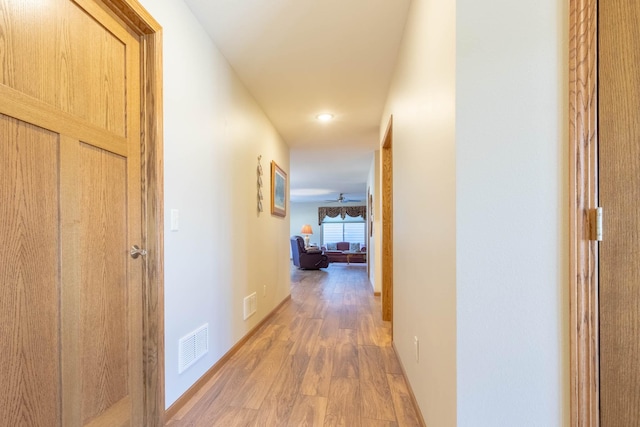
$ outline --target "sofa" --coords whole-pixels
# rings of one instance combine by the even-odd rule
[[[304,239],[300,236],[293,236],[290,238],[291,244],[292,256],[294,265],[301,269],[313,269],[317,270],[321,268],[327,268],[329,265],[329,261],[327,256],[323,254],[321,250],[315,249],[306,249],[304,245]]]
[[[335,243],[328,243],[322,246],[322,250],[329,260],[329,262],[362,263],[366,263],[366,247],[362,246],[358,243],[342,242]]]

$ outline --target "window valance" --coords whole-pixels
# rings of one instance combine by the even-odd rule
[[[319,225],[321,225],[325,217],[336,218],[334,217],[340,216],[344,220],[347,215],[354,217],[362,217],[363,220],[366,220],[366,206],[344,206],[340,207],[318,207],[318,213]]]

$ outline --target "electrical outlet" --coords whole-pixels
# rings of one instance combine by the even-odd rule
[[[267,285],[265,285],[267,284],[263,285],[263,296],[266,296],[267,292]]]
[[[416,363],[419,363],[419,340],[417,336],[414,337],[415,355],[416,359]]]

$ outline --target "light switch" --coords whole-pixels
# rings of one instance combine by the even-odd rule
[[[170,217],[171,231],[178,231],[179,229],[179,211],[176,209],[171,209]]]

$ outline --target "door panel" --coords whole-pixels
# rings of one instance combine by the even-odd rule
[[[126,45],[103,25],[108,25],[113,28],[113,23],[99,22],[70,0],[38,0],[32,1],[0,0],[0,16],[5,17],[0,45],[5,56],[1,62],[0,83],[97,126],[121,136],[125,136],[125,59]]]
[[[637,24],[640,20],[640,6],[636,0],[599,0],[599,143],[600,173],[599,182],[600,204],[604,209],[604,239],[600,246],[600,342],[601,426],[608,427],[637,425],[640,418],[640,155],[640,36]]]
[[[78,144],[80,165],[79,181],[81,225],[79,243],[81,248],[78,261],[81,266],[80,294],[81,300],[82,365],[83,402],[82,406],[83,420],[88,421],[128,395],[127,376],[128,359],[127,350],[127,326],[128,300],[126,292],[127,237],[126,232],[126,159],[85,144]]]
[[[0,425],[13,426],[54,426],[60,415],[60,396],[56,380],[59,376],[58,331],[59,317],[58,307],[60,288],[58,255],[56,249],[59,242],[58,223],[58,192],[59,172],[57,135],[0,114],[0,200],[14,202],[0,204],[0,288],[0,352],[2,359],[0,366],[0,382],[3,388],[0,398]]]
[[[0,399],[0,413],[16,414],[13,418],[0,417],[0,426],[142,426],[142,302],[141,287],[143,258],[132,259],[128,252],[132,244],[141,244],[140,105],[139,42],[102,8],[89,0],[0,0],[0,39],[2,90],[0,133],[0,194],[5,202],[0,209],[0,241],[14,242],[0,249],[0,265],[10,267],[0,274],[3,336],[13,337],[0,343],[13,356],[9,365],[0,367],[0,384],[12,384]]]

